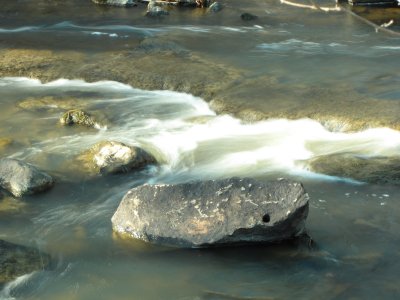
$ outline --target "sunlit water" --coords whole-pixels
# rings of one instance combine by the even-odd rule
[[[364,157],[397,156],[400,149],[400,132],[385,128],[374,128],[354,133],[333,132],[311,119],[290,120],[272,119],[249,124],[227,115],[217,115],[203,99],[188,94],[166,91],[145,91],[120,83],[108,81],[89,83],[79,80],[59,80],[47,83],[21,77],[0,79],[0,137],[11,137],[14,141],[1,154],[30,162],[54,176],[58,182],[50,192],[17,200],[3,200],[0,209],[0,238],[37,247],[51,254],[55,262],[50,270],[28,274],[4,286],[0,294],[1,299],[234,299],[242,297],[268,299],[396,299],[400,293],[398,276],[400,252],[398,248],[400,227],[399,187],[386,185],[368,185],[346,178],[338,178],[311,172],[307,169],[307,161],[321,155],[350,152]],[[280,6],[270,5],[262,12],[267,16],[255,24],[241,24],[228,18],[228,24],[204,24],[198,19],[190,24],[180,25],[177,18],[162,26],[135,24],[122,12],[121,24],[112,24],[105,18],[96,22],[92,14],[86,21],[81,17],[44,15],[24,24],[20,19],[0,29],[0,36],[4,43],[14,43],[16,47],[80,48],[86,51],[98,51],[97,47],[123,49],[126,42],[135,42],[149,36],[169,36],[185,49],[249,70],[253,74],[270,74],[288,83],[308,84],[317,82],[333,85],[343,81],[343,76],[363,93],[393,100],[397,109],[399,97],[399,41],[392,37],[378,35],[347,18],[347,27],[332,17],[322,16],[314,22],[299,18],[296,10],[285,12]],[[183,250],[157,247],[136,241],[124,241],[112,234],[110,219],[127,190],[145,182],[183,182],[199,179],[222,178],[230,176],[250,176],[265,180],[270,178],[287,177],[302,181],[310,196],[310,211],[306,229],[318,245],[314,250],[292,244],[203,250]],[[157,157],[161,164],[137,173],[107,176],[86,180],[74,161],[77,155],[95,143],[104,140],[115,140],[142,147]],[[69,99],[74,99],[74,105],[90,112],[105,125],[99,129],[63,127],[57,122]],[[33,109],[21,108],[21,101],[51,97],[56,101],[48,107]],[[290,21],[286,23],[273,15],[279,12]],[[343,32],[329,30],[334,25],[342,26]]]

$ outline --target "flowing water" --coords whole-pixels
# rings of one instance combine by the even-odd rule
[[[7,197],[0,201],[0,239],[37,247],[53,256],[54,264],[50,269],[25,275],[2,287],[0,299],[337,299],[397,299],[399,294],[400,191],[399,186],[366,184],[347,177],[331,176],[310,171],[309,160],[327,155],[349,153],[365,158],[376,157],[397,158],[400,150],[400,131],[384,127],[368,128],[355,132],[342,132],[310,118],[289,119],[280,117],[249,123],[229,115],[216,113],[205,100],[187,93],[164,90],[145,90],[116,81],[86,82],[80,79],[59,79],[47,82],[25,77],[31,74],[0,78],[0,137],[13,140],[10,144],[0,148],[0,154],[32,163],[56,177],[56,184],[52,191],[18,200]],[[286,7],[271,1],[232,1],[220,15],[210,15],[191,10],[175,10],[166,19],[152,20],[145,18],[137,10],[97,8],[84,1],[0,1],[0,44],[2,49],[71,50],[93,55],[99,52],[122,51],[138,45],[146,38],[168,39],[167,51],[195,54],[246,72],[246,79],[263,86],[265,75],[284,85],[286,89],[265,94],[251,84],[240,90],[247,102],[231,101],[241,109],[248,107],[265,110],[269,98],[273,97],[276,106],[287,97],[294,101],[298,86],[320,85],[340,92],[344,83],[360,95],[378,99],[395,114],[400,112],[400,40],[394,36],[379,34],[345,14],[316,13]],[[147,182],[176,183],[199,179],[222,178],[231,176],[249,176],[264,180],[280,177],[288,177],[302,182],[310,196],[310,211],[306,227],[317,246],[310,250],[306,245],[290,243],[272,246],[256,246],[202,250],[165,248],[120,238],[113,234],[110,220],[124,194],[131,188]],[[115,140],[142,147],[153,154],[162,164],[136,173],[87,178],[75,159],[82,151],[102,140]],[[77,107],[89,111],[102,122],[99,129],[64,127],[57,123],[64,110]],[[242,9],[261,16],[254,23],[245,23],[237,17]],[[331,94],[311,93],[314,101],[329,102]],[[384,117],[384,112],[375,109],[376,118]],[[299,104],[309,99],[297,98]],[[365,105],[361,96],[358,106]],[[355,121],[359,116],[352,111]]]

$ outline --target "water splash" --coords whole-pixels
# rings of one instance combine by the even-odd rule
[[[300,163],[319,156],[340,153],[352,153],[363,157],[386,156],[396,156],[400,149],[400,132],[387,128],[375,128],[355,133],[331,132],[315,120],[307,119],[294,120],[278,119],[271,119],[250,124],[228,115],[216,115],[202,99],[188,94],[169,91],[147,91],[133,88],[127,85],[110,81],[87,83],[81,80],[70,80],[62,79],[44,84],[39,81],[25,78],[3,78],[0,82],[4,89],[12,89],[38,91],[44,95],[56,92],[60,94],[72,92],[97,92],[99,96],[88,100],[88,104],[107,111],[108,117],[112,120],[107,129],[94,132],[90,131],[60,135],[55,138],[41,140],[13,155],[18,158],[29,159],[40,153],[64,155],[69,159],[95,143],[104,140],[115,140],[144,147],[155,155],[163,164],[160,175],[178,178],[216,178],[236,175],[241,176],[253,176],[274,173],[294,174],[302,176],[315,176],[307,170],[305,164]],[[102,97],[100,93],[105,93],[108,97]]]

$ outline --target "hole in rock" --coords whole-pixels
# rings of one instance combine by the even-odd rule
[[[263,222],[268,223],[270,220],[270,216],[268,213],[264,215],[262,219]]]

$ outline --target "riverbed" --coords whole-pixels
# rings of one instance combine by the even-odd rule
[[[0,1],[0,154],[32,163],[55,177],[56,185],[51,191],[17,200],[7,196],[0,200],[0,239],[36,247],[50,254],[55,262],[50,269],[29,274],[1,288],[0,299],[377,299],[397,299],[399,294],[399,270],[400,190],[395,179],[385,184],[351,177],[352,172],[334,175],[311,169],[310,162],[321,157],[348,154],[368,160],[398,158],[400,147],[400,76],[399,69],[400,39],[393,35],[375,32],[373,28],[343,12],[326,13],[285,6],[275,1],[222,1],[225,9],[213,15],[202,9],[172,9],[167,17],[152,19],[144,16],[145,5],[127,9],[99,7],[85,1]],[[254,177],[262,181],[284,177],[303,182],[310,197],[310,210],[306,228],[314,243],[289,242],[283,244],[214,249],[182,249],[166,248],[116,236],[112,231],[110,220],[123,196],[129,189],[144,183],[174,183],[223,178],[232,176]],[[90,177],[81,169],[77,156],[95,143],[104,140],[114,140],[142,147],[156,157],[160,165],[137,172],[107,176]],[[62,113],[71,108],[85,109],[102,121],[100,128],[62,127],[58,120]],[[259,16],[255,21],[243,21],[239,17],[244,11]],[[323,5],[334,6],[331,1],[322,1]]]

